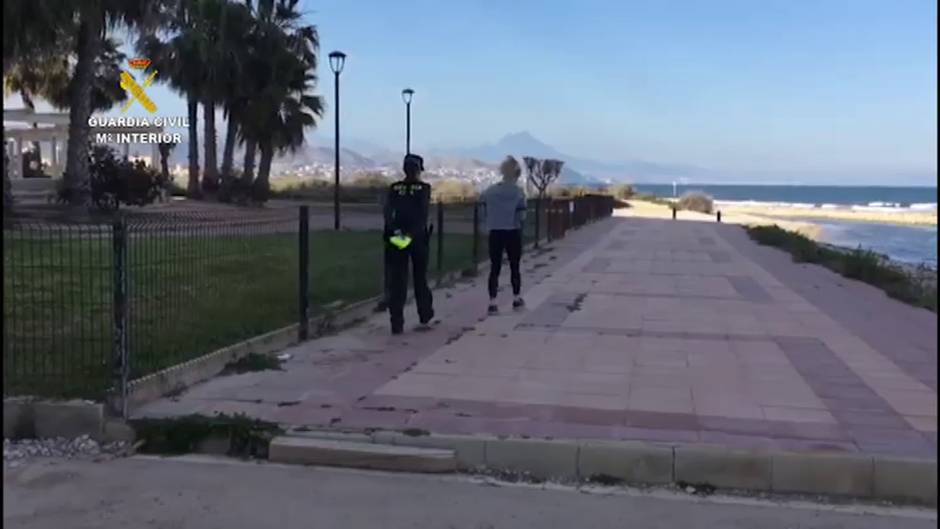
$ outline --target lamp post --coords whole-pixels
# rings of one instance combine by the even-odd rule
[[[329,55],[330,66],[335,78],[335,134],[334,157],[335,171],[334,194],[334,230],[340,230],[340,197],[339,193],[340,179],[340,130],[339,97],[339,76],[343,69],[346,56],[343,52],[337,51],[333,51]]]
[[[407,89],[402,90],[402,99],[406,105],[406,154],[410,154],[410,107],[414,93],[414,90],[410,88],[405,88]]]

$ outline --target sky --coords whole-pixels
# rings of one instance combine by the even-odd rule
[[[320,91],[329,107],[313,141],[329,146],[333,132],[334,79],[325,55],[336,48],[348,55],[341,77],[341,136],[373,142],[396,150],[404,148],[404,108],[400,89],[413,87],[412,144],[415,151],[493,143],[505,134],[524,130],[568,155],[611,161],[637,160],[697,166],[732,175],[792,174],[833,183],[890,183],[898,177],[934,186],[937,161],[937,12],[933,0],[671,0],[667,1],[593,0],[300,0],[309,22],[317,25],[321,42]],[[164,115],[186,115],[183,101],[167,89],[155,87],[148,91]]]

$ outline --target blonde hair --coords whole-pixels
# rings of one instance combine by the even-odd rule
[[[521,167],[517,160],[512,156],[507,156],[500,165],[500,171],[504,178],[505,179],[518,179],[521,175]]]

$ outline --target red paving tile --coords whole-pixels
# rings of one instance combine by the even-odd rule
[[[935,410],[923,404],[923,384],[936,393],[936,320],[863,288],[836,286],[831,273],[793,265],[787,257],[752,244],[738,228],[723,225],[626,220],[612,220],[585,228],[555,245],[555,260],[543,256],[545,280],[523,283],[533,301],[528,311],[487,318],[482,312],[487,299],[481,281],[467,290],[453,289],[435,299],[442,323],[430,332],[389,338],[383,314],[342,335],[364,344],[363,352],[317,350],[315,341],[298,347],[310,376],[308,398],[297,405],[209,403],[196,397],[213,391],[195,392],[186,405],[152,404],[153,412],[189,409],[244,409],[290,424],[329,424],[349,428],[415,428],[442,433],[478,433],[535,437],[619,439],[808,451],[870,452],[936,457],[937,432],[919,432],[882,395],[894,390],[894,402],[928,429]],[[445,347],[451,384],[414,384],[424,361]],[[869,347],[859,365],[886,367],[878,393],[868,385],[879,383],[845,363],[858,337]],[[592,387],[586,351],[600,350],[609,373],[620,373],[624,381],[601,379]],[[489,359],[498,364],[504,377],[482,377]],[[500,337],[538,347],[503,346]],[[613,404],[622,393],[623,409],[598,409]],[[385,391],[386,387],[405,388],[404,396]],[[592,389],[604,395],[587,398]],[[701,409],[695,414],[695,395]]]

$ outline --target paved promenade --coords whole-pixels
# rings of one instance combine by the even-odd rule
[[[283,370],[219,377],[183,394],[147,405],[137,415],[162,416],[194,413],[239,412],[296,426],[331,426],[337,428],[415,428],[440,433],[483,433],[534,437],[624,439],[807,451],[835,451],[937,457],[937,315],[895,302],[873,288],[837,276],[818,267],[794,264],[783,253],[753,244],[740,227],[707,222],[614,218],[575,231],[549,251],[526,256],[524,278],[528,310],[511,312],[508,293],[503,293],[503,314],[487,317],[484,277],[434,294],[440,322],[431,331],[391,337],[383,314],[352,330],[292,348]]]

